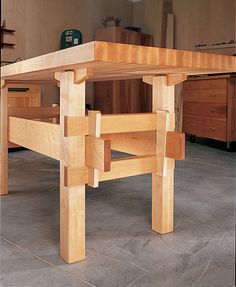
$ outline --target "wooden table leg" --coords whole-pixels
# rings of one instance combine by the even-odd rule
[[[5,83],[1,83],[1,87],[0,106],[0,195],[4,195],[8,194],[8,131],[7,122],[8,122],[7,118],[8,112],[8,91],[6,85],[5,87]]]
[[[157,76],[152,79],[153,93],[153,112],[159,113],[157,127],[158,125],[156,147],[158,166],[158,171],[152,174],[152,229],[157,232],[163,234],[173,231],[173,221],[174,199],[174,160],[166,157],[165,158],[166,135],[167,130],[171,131],[175,129],[174,113],[174,86],[167,86],[167,76]]]
[[[60,164],[60,256],[68,263],[79,261],[85,259],[85,185],[74,186],[72,187],[65,187],[64,171],[65,167],[79,167],[85,165],[85,136],[64,137],[64,116],[85,116],[85,82],[78,84],[74,84],[74,72],[70,71],[59,74],[60,78],[60,140],[61,149],[60,156],[61,157]]]

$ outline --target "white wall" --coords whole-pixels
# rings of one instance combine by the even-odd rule
[[[196,44],[207,44],[207,46],[211,45],[216,42],[222,42],[232,40],[236,40],[236,29],[235,25],[236,17],[236,0],[173,0],[173,12],[175,15],[175,47],[178,49],[193,50]]]

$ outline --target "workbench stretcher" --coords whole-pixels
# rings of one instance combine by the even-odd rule
[[[66,262],[71,263],[85,259],[85,183],[95,188],[102,181],[143,174],[152,173],[152,230],[162,234],[173,232],[174,180],[174,172],[175,160],[184,158],[184,134],[175,132],[174,95],[174,86],[186,79],[188,75],[192,75],[236,72],[236,61],[234,57],[168,49],[102,42],[92,42],[55,52],[2,67],[1,76],[1,106],[0,169],[0,195],[8,195],[8,141],[25,147],[60,161],[60,255]],[[153,99],[152,103],[153,113],[109,115],[103,115],[98,111],[91,111],[85,116],[85,81],[133,79],[142,78],[144,82],[152,85]],[[47,83],[56,82],[60,88],[60,107],[34,108],[8,108],[8,83]],[[133,156],[111,160],[111,149],[128,153]],[[60,123],[56,124],[35,120],[60,117]]]

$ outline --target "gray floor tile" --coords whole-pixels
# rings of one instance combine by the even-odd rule
[[[187,144],[187,160],[176,163],[175,190],[175,232],[165,235],[160,235],[151,231],[151,176],[147,175],[101,183],[98,189],[86,188],[86,237],[87,259],[78,263],[67,265],[59,256],[59,167],[58,162],[27,150],[22,150],[10,153],[10,195],[1,198],[1,235],[50,263],[46,263],[24,251],[4,242],[1,254],[2,282],[3,286],[88,286],[83,281],[87,281],[95,286],[151,286],[155,287],[176,286],[228,287],[234,284],[234,208],[236,177],[236,154],[199,144]]]
[[[4,240],[0,240],[1,247],[1,265],[0,286],[5,287],[9,286],[14,287],[57,287],[63,287],[67,286],[76,287],[91,287],[92,285],[86,283],[81,280],[76,276],[70,273],[54,267],[46,263],[35,257],[29,253],[9,243]]]

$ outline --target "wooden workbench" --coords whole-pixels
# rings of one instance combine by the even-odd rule
[[[174,85],[185,80],[188,75],[236,72],[236,58],[227,56],[215,55],[194,52],[102,42],[91,42],[85,44],[9,65],[2,68],[1,77],[1,98],[0,195],[8,194],[8,141],[24,146],[60,161],[60,256],[69,263],[85,259],[85,183],[96,188],[100,181],[148,173],[152,173],[152,230],[163,234],[173,231],[174,181],[174,160],[184,158],[184,134],[174,132]],[[85,117],[85,81],[124,79],[132,79],[141,78],[153,87],[153,113],[143,114],[101,115],[99,111],[92,111]],[[8,105],[7,84],[20,82],[39,83],[57,82],[60,87],[60,110],[56,108],[11,108],[7,109]],[[111,149],[127,152],[134,156],[126,158],[111,160]],[[55,118],[60,115],[60,124],[55,124],[37,121],[33,119]]]

